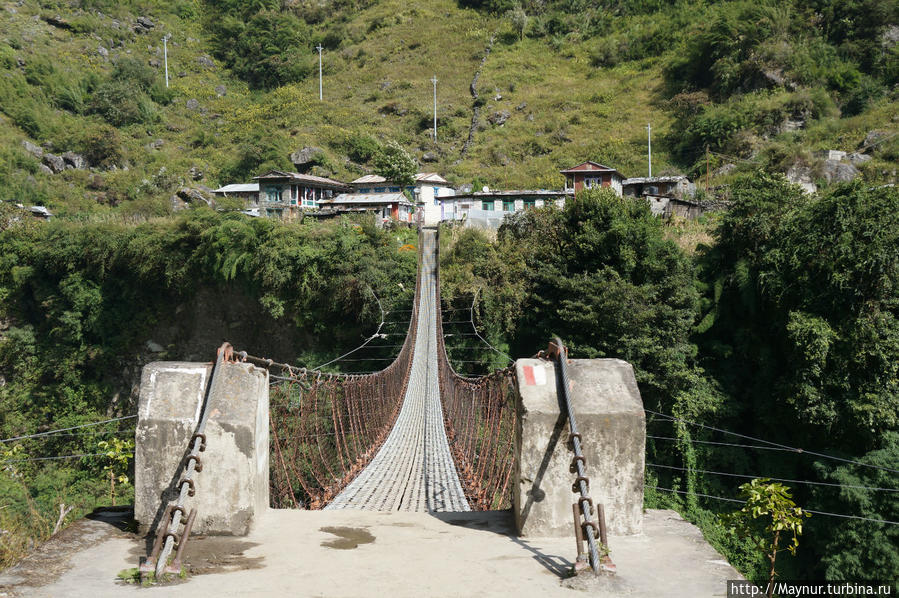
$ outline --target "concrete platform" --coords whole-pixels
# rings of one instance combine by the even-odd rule
[[[115,519],[77,522],[20,564],[0,574],[0,597],[76,597],[134,596],[139,591],[155,597],[172,596],[406,596],[418,598],[425,596],[577,596],[580,588],[593,596],[686,597],[725,596],[725,580],[741,578],[703,539],[698,530],[672,511],[647,511],[643,535],[610,539],[613,559],[618,568],[617,576],[600,584],[573,584],[563,579],[574,556],[574,539],[518,539],[513,533],[511,512],[451,513],[336,511],[270,511],[248,537],[192,537],[187,550],[192,576],[178,584],[144,589],[117,580],[118,572],[135,567],[146,549],[144,540],[117,528]]]

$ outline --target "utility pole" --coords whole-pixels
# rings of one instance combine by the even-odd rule
[[[433,137],[436,144],[437,138],[437,98],[436,91],[437,79],[435,74],[430,81],[433,83],[434,112],[433,123]]]
[[[323,100],[322,87],[322,51],[323,49],[320,43],[316,48],[319,53],[319,98],[321,102]]]
[[[169,86],[169,75],[168,71],[167,50],[167,40],[171,35],[167,34],[163,37],[164,47],[164,52],[165,74],[165,78],[166,88],[170,87]]]
[[[648,175],[650,179],[652,176],[652,168],[651,145],[651,123],[648,123],[647,127],[648,135]]]

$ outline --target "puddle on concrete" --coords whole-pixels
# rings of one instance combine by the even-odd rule
[[[374,542],[375,537],[365,529],[348,527],[321,527],[320,531],[335,535],[338,539],[323,541],[320,545],[324,547],[345,550],[357,548],[360,545]]]
[[[264,568],[263,557],[248,557],[244,555],[244,551],[259,545],[231,536],[191,536],[185,550],[184,565],[189,577],[195,575],[222,573],[245,570]],[[131,552],[136,563],[138,558],[146,555],[143,543]]]

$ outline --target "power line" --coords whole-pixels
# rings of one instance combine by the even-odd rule
[[[47,436],[78,429],[114,422],[136,418],[138,415],[130,415],[87,424],[44,432],[34,434],[15,437],[0,440],[0,443],[4,443],[27,439]]]
[[[749,479],[761,478],[763,477],[774,481],[790,483],[857,489],[898,493],[899,489],[891,488],[872,487],[860,485],[853,485],[824,482],[778,478],[765,475],[753,475],[739,474],[673,466],[650,463],[645,464],[651,467],[668,469],[706,474]]]
[[[712,430],[757,442],[761,442],[776,447],[792,452],[802,453],[843,462],[894,473],[899,473],[899,469],[896,469],[863,463],[857,460],[847,459],[804,449],[781,444],[763,439],[757,438],[702,424],[686,420],[647,409],[643,409],[648,413],[676,421],[706,429]]]
[[[58,460],[79,458],[86,457],[105,456],[107,453],[94,453],[90,454],[80,454],[56,456],[40,457],[17,459],[13,459],[0,461],[0,463],[30,462],[33,461]]]
[[[858,520],[899,526],[899,522],[884,520],[852,515],[819,511],[803,508],[803,511],[818,515]],[[709,495],[692,491],[683,491],[669,488],[665,488],[646,484],[644,487],[651,488],[657,490],[677,493],[687,495],[692,495],[729,502],[744,504],[748,501]]]

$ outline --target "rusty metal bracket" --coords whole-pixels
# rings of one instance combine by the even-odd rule
[[[164,540],[165,534],[171,520],[174,505],[169,504],[166,508],[162,517],[157,527],[156,537],[151,551],[147,558],[140,564],[139,569],[140,576],[142,580],[146,579],[148,575],[154,572],[158,557]]]
[[[589,491],[590,481],[588,477],[584,476],[577,476],[573,485],[572,486],[572,492],[580,492],[580,483],[582,480],[585,484],[588,491]]]
[[[174,558],[170,564],[166,566],[165,572],[172,574],[180,574],[182,567],[182,558],[184,549],[187,545],[196,515],[196,508],[192,508],[187,518],[181,538],[177,545],[177,550]]]
[[[583,467],[586,467],[586,460],[584,456],[580,455],[574,456],[570,465],[569,471],[572,473],[577,473],[577,462],[580,461]]]
[[[579,497],[577,503],[587,515],[592,515],[594,512],[594,504],[591,497]],[[584,502],[588,503],[588,507],[584,510],[583,504]]]
[[[206,436],[204,433],[196,433],[191,437],[190,444],[192,447],[195,441],[198,437],[201,441],[201,443],[199,447],[199,451],[202,452],[206,450],[206,443],[207,445]]]
[[[195,460],[195,465],[194,470],[197,472],[202,472],[203,468],[202,462],[200,456],[191,454],[186,457],[184,461],[185,469],[189,466],[191,460]]]
[[[188,496],[193,497],[195,494],[195,485],[193,479],[183,479],[179,484],[179,492],[185,483],[190,487],[188,492]]]
[[[567,441],[569,450],[574,450],[574,439],[576,438],[579,442],[583,442],[580,434],[576,432],[570,434]]]

